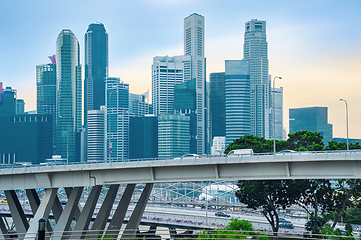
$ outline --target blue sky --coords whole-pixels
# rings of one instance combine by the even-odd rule
[[[183,55],[183,19],[194,12],[204,15],[206,23],[206,41],[207,73],[224,71],[224,60],[235,59],[242,59],[243,35],[245,22],[251,19],[267,20],[267,35],[269,47],[270,75],[275,76],[282,76],[283,80],[277,80],[276,86],[284,86],[284,126],[288,128],[288,108],[315,106],[325,106],[329,108],[329,122],[333,124],[335,137],[346,137],[344,102],[339,101],[340,97],[346,99],[349,104],[350,137],[361,138],[361,99],[360,95],[361,85],[361,0],[337,1],[333,0],[275,1],[263,0],[256,1],[230,0],[169,0],[127,1],[115,0],[93,1],[72,1],[68,0],[52,1],[0,0],[0,81],[18,90],[18,97],[26,100],[26,110],[36,109],[35,65],[49,63],[47,56],[54,54],[56,39],[61,30],[67,28],[72,30],[80,42],[82,65],[84,60],[84,33],[91,22],[103,22],[109,35],[109,50],[110,76],[117,77],[130,84],[130,92],[141,93],[151,89],[151,67],[153,55]]]

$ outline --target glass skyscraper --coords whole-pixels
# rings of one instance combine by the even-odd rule
[[[55,142],[56,138],[56,76],[57,78],[56,71],[56,65],[54,57],[50,57],[53,62],[48,64],[36,65],[36,76],[37,98],[37,114],[51,114],[53,117],[53,147],[57,143]]]
[[[268,44],[266,38],[266,22],[253,19],[250,21],[246,22],[245,26],[244,43],[244,55],[243,60],[248,60],[250,68],[250,92],[251,106],[250,110],[251,116],[251,134],[259,137],[270,138],[269,128],[270,118],[269,110],[270,106],[271,82],[268,76]]]
[[[81,120],[82,110],[82,82],[81,77],[80,50],[78,40],[72,31],[68,29],[63,29],[59,35],[56,42],[56,71],[57,77],[56,94],[56,119],[57,135],[56,139],[57,153],[71,162],[80,161],[80,159],[76,159],[77,152],[81,150],[76,148],[77,143],[76,135],[80,130],[82,122]]]
[[[106,130],[107,134],[106,149],[107,153],[105,154],[108,160],[115,160],[119,161],[123,160],[128,159],[129,155],[129,84],[121,82],[119,78],[108,77],[106,80]]]
[[[87,120],[87,111],[92,110],[100,110],[100,106],[105,106],[105,78],[108,77],[108,35],[104,26],[102,23],[93,23],[88,26],[87,32],[85,34],[85,68],[84,91],[84,122],[86,126]]]
[[[244,60],[225,60],[225,105],[226,139],[226,147],[234,140],[244,136],[250,134],[250,79],[249,62]]]
[[[221,72],[217,73],[210,73],[210,107],[211,125],[212,139],[215,137],[225,137],[225,72]]]

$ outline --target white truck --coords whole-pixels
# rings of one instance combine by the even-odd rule
[[[249,156],[253,155],[253,149],[234,149],[236,150],[231,150],[228,154],[227,156],[230,157],[236,157],[240,155],[251,155]]]

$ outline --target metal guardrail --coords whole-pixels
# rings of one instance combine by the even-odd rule
[[[361,150],[343,150],[339,151],[316,151],[302,152],[280,153],[272,154],[274,153],[260,153],[249,155],[241,154],[243,155],[233,155],[229,157],[225,155],[204,155],[200,158],[196,157],[190,157],[177,159],[161,158],[152,158],[136,159],[118,160],[94,162],[77,162],[65,164],[51,164],[47,165],[39,164],[28,165],[24,166],[20,165],[4,164],[0,165],[0,173],[20,173],[33,171],[64,170],[62,169],[76,170],[83,169],[106,168],[126,166],[143,166],[169,164],[169,165],[191,163],[214,163],[218,162],[223,163],[239,161],[249,161],[272,160],[276,161],[293,160],[307,160],[330,159],[361,160]]]

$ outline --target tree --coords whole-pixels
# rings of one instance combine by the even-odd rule
[[[294,150],[297,151],[322,151],[324,148],[324,144],[322,141],[322,137],[320,132],[314,132],[303,130],[305,131],[299,131],[292,134],[288,134],[289,138],[287,139],[287,143],[288,149]]]
[[[277,235],[279,228],[279,221],[278,210],[281,208],[285,209],[295,203],[296,199],[299,199],[300,195],[299,188],[294,188],[295,185],[294,180],[270,180],[260,181],[240,180],[237,185],[238,185],[239,189],[236,193],[236,195],[241,203],[247,204],[247,207],[256,210],[261,208],[263,214],[270,224],[275,235]]]
[[[262,153],[269,152],[273,151],[273,141],[271,140],[267,140],[267,139],[256,136],[250,135],[246,135],[243,137],[239,138],[235,140],[226,148],[224,153],[227,154],[232,150],[237,149],[252,149],[256,153]]]
[[[352,201],[355,201],[361,197],[361,180],[359,179],[339,179],[337,182],[335,187],[337,191],[333,197],[334,201],[335,199],[336,205],[334,222],[332,226],[333,229],[336,225],[341,216],[343,216],[345,212],[346,208],[352,204]]]
[[[341,142],[338,143],[334,141],[329,141],[329,143],[325,150],[346,150],[347,148],[347,143]],[[357,143],[351,143],[349,144],[349,148],[350,150],[357,149],[361,149],[361,146],[359,142],[355,142]]]

